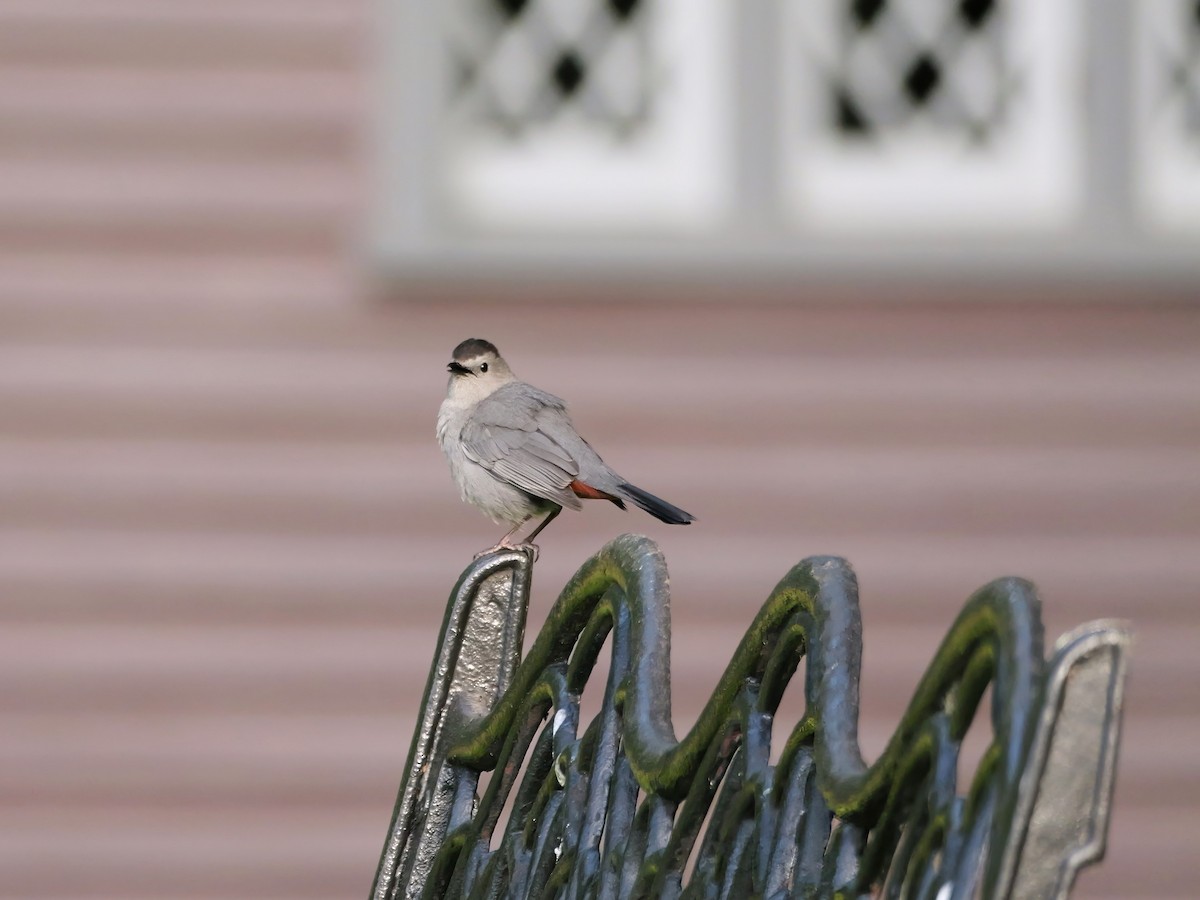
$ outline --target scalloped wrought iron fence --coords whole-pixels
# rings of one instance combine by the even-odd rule
[[[710,898],[743,897],[1033,898],[1066,896],[1079,868],[1102,857],[1116,760],[1129,633],[1120,623],[1094,622],[1065,635],[1045,660],[1039,603],[1032,585],[1016,578],[993,581],[969,599],[931,662],[884,753],[868,767],[857,742],[861,629],[855,576],[846,562],[832,557],[805,559],[782,579],[751,624],[694,727],[680,740],[672,728],[669,673],[670,617],[666,563],[651,540],[626,534],[603,548],[567,584],[525,659],[520,656],[533,558],[518,550],[483,556],[464,572],[453,592],[371,898]],[[969,784],[957,784],[961,743],[989,687],[991,740]],[[788,733],[779,731],[775,710],[804,657],[806,712]],[[581,722],[579,698],[605,646],[612,657],[599,714]],[[772,740],[784,741],[773,765]],[[493,773],[480,797],[483,772]]]

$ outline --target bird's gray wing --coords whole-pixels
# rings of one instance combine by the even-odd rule
[[[465,456],[487,469],[498,478],[528,493],[572,509],[581,509],[581,502],[569,487],[579,474],[579,465],[561,445],[541,429],[540,424],[547,417],[566,416],[564,403],[556,397],[521,383],[514,383],[503,387],[479,403],[462,429],[460,440]]]

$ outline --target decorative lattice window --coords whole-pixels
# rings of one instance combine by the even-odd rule
[[[646,33],[650,0],[460,0],[451,7],[447,38],[452,78],[451,102],[463,118],[498,128],[514,137],[564,117],[573,117],[625,137],[646,123],[652,98],[651,49]]]
[[[731,191],[728,21],[734,7],[726,0],[456,0],[440,18],[444,72],[451,73],[439,120],[445,129],[438,176],[441,207],[455,227],[484,236],[509,233],[541,236],[616,234],[630,228],[649,233],[701,232],[719,226],[730,207]]]
[[[806,228],[839,233],[901,232],[906,235],[1019,229],[1050,231],[1067,227],[1081,206],[1081,115],[1079,73],[1080,0],[792,0],[788,4],[784,122],[795,122],[785,147],[784,178],[793,212]]]
[[[877,138],[904,129],[930,127],[940,131],[961,133],[976,141],[983,141],[1004,124],[1007,102],[1014,85],[1005,38],[1005,4],[997,0],[843,0],[829,83],[829,102],[834,128],[845,137],[855,139]]]

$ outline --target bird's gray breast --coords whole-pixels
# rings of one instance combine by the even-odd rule
[[[496,471],[496,461],[484,458],[466,441],[476,429],[472,424],[478,405],[458,410],[444,403],[438,418],[438,439],[449,463],[449,467],[463,499],[499,523],[516,524],[545,509],[547,505],[544,499],[526,490]]]

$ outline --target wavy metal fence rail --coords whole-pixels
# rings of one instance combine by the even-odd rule
[[[1061,638],[1050,660],[1044,659],[1039,604],[1032,585],[1019,579],[998,579],[971,596],[934,657],[884,753],[868,767],[857,742],[861,629],[855,576],[845,561],[830,557],[806,559],[786,574],[754,619],[694,727],[679,741],[672,728],[669,669],[669,591],[664,557],[649,539],[626,535],[605,546],[568,582],[526,658],[519,659],[533,559],[517,550],[482,556],[462,574],[452,596],[371,898],[787,898],[796,897],[1033,898],[1066,896],[1079,868],[1102,857],[1119,735],[1128,631],[1113,622],[1090,623]],[[959,749],[989,686],[992,739],[969,785],[957,785]],[[806,713],[787,735],[775,731],[774,711],[804,656]],[[579,698],[606,644],[612,657],[602,707],[590,722],[580,722]],[[784,741],[772,766],[772,739]],[[479,798],[480,777],[493,773]]]

